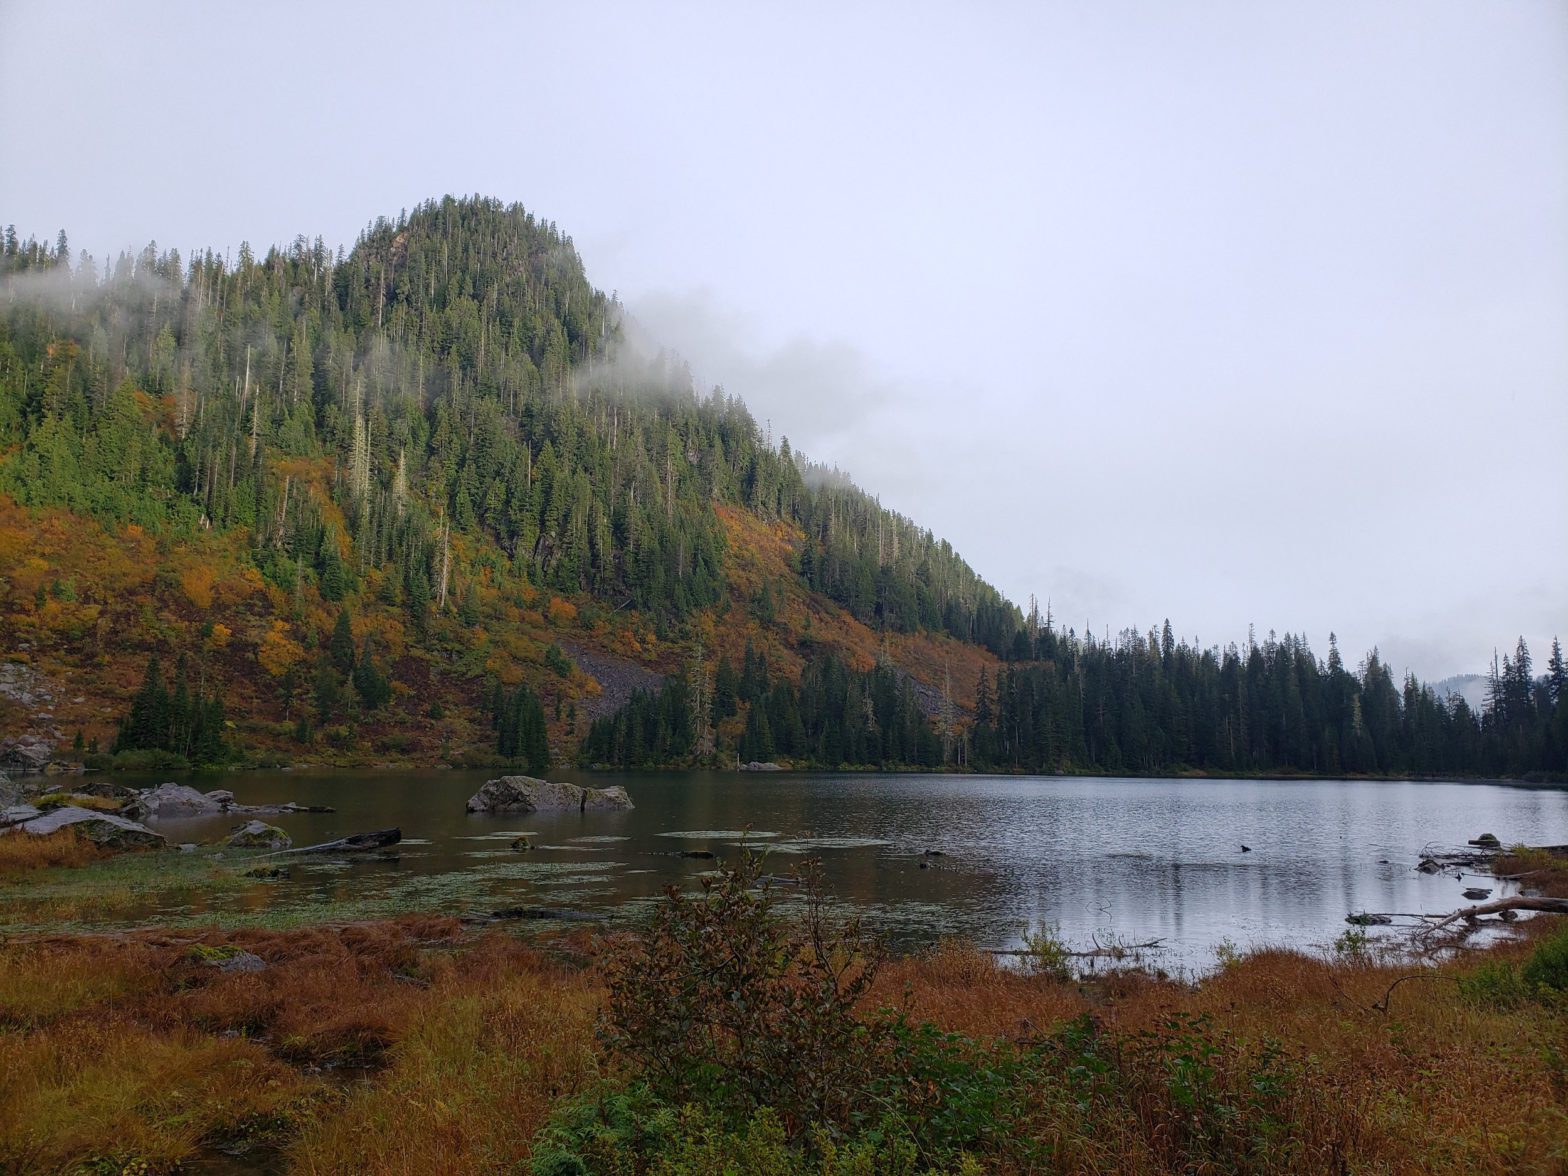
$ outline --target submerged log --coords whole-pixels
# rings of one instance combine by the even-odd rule
[[[525,919],[532,920],[606,921],[610,918],[606,913],[561,908],[530,906],[519,906],[490,911],[489,918],[495,920]]]
[[[382,849],[400,842],[402,837],[400,827],[391,829],[354,834],[332,841],[309,846],[284,850],[262,856],[276,856],[321,853],[362,852]]]

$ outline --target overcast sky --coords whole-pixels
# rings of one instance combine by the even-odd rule
[[[744,395],[759,420],[944,537],[1020,604],[1034,591],[1064,624],[1101,633],[1163,621],[1206,645],[1244,639],[1248,627],[1305,633],[1321,656],[1334,629],[1349,662],[1377,643],[1392,664],[1430,679],[1480,669],[1523,633],[1542,667],[1554,632],[1568,638],[1568,5],[1559,0],[1268,3],[790,4],[186,4],[0,0],[0,222],[103,255],[123,248],[268,246],[302,233],[349,245],[367,221],[450,191],[520,201],[573,235],[593,278],[689,360],[700,381]]]

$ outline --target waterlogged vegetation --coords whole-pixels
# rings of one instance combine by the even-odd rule
[[[95,936],[11,936],[0,942],[0,1168],[10,1171],[163,1171],[232,1154],[250,1166],[297,1171],[523,1171],[537,1174],[638,1173],[1321,1172],[1554,1172],[1568,1162],[1568,931],[1536,919],[1518,940],[1478,956],[1417,968],[1351,949],[1334,960],[1281,952],[1223,952],[1217,972],[1196,986],[1114,968],[1083,977],[1051,934],[1038,935],[1019,968],[955,942],[897,959],[823,897],[807,868],[801,886],[771,886],[756,859],[743,856],[695,891],[657,906],[634,930],[556,933],[529,941],[435,917],[290,929],[168,930]],[[1559,860],[1537,868],[1543,890],[1568,894],[1568,871]]]

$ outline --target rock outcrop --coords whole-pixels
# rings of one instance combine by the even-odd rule
[[[161,849],[166,846],[165,838],[140,824],[116,815],[73,806],[63,806],[17,826],[19,832],[35,835],[46,835],[66,827],[73,827],[78,834],[101,848],[117,850]]]
[[[227,841],[228,847],[238,849],[254,849],[279,850],[291,848],[293,843],[291,837],[281,829],[258,820],[251,820],[234,831]]]
[[[158,819],[173,820],[199,818],[228,814],[271,814],[304,812],[329,813],[333,811],[329,806],[303,806],[292,802],[264,805],[244,805],[236,803],[232,791],[220,788],[203,793],[189,786],[168,782],[151,789],[143,790],[125,808],[126,814],[137,819]]]
[[[633,803],[623,787],[593,788],[523,776],[505,776],[487,781],[467,803],[467,811],[471,813],[528,813],[546,811],[577,811],[622,810],[634,808]]]
[[[125,809],[127,813],[139,819],[183,819],[220,815],[228,810],[224,797],[232,803],[232,793],[220,792],[205,794],[189,786],[169,782],[145,791]]]

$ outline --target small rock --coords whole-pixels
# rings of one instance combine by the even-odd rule
[[[227,841],[228,847],[239,849],[259,849],[278,850],[290,848],[293,843],[288,834],[281,829],[257,820],[252,820],[237,828]]]
[[[1358,926],[1391,925],[1392,917],[1383,914],[1362,912],[1364,913],[1353,913],[1346,916],[1346,922],[1353,925]]]
[[[1463,890],[1463,897],[1467,899],[1476,900],[1481,900],[1490,897],[1492,890],[1484,888],[1470,887]]]
[[[1240,846],[1240,852],[1245,853],[1252,852],[1251,847],[1244,844]]]
[[[200,847],[195,843],[182,843],[177,846],[179,853],[195,853]]]
[[[287,867],[277,866],[258,866],[246,871],[243,876],[247,877],[268,880],[286,879],[290,877],[290,871]]]
[[[709,850],[683,850],[678,853],[678,857],[685,858],[707,860],[712,860],[715,856],[714,852]]]
[[[941,857],[946,856],[946,852],[938,849],[927,849],[923,851],[923,856],[928,857]]]
[[[1518,919],[1518,913],[1510,908],[1499,912],[1499,918],[1506,922],[1512,922]]]
[[[1429,858],[1421,861],[1415,868],[1419,872],[1429,875],[1434,875],[1442,872],[1443,867],[1433,860]]]
[[[510,842],[510,847],[513,851],[522,852],[531,850],[533,846],[527,837],[519,837]]]
[[[268,966],[262,958],[250,952],[240,951],[226,958],[209,961],[210,965],[223,972],[238,973],[255,973],[265,970]]]
[[[1495,849],[1501,848],[1501,843],[1494,833],[1483,833],[1478,837],[1469,841],[1470,845],[1482,848]]]

